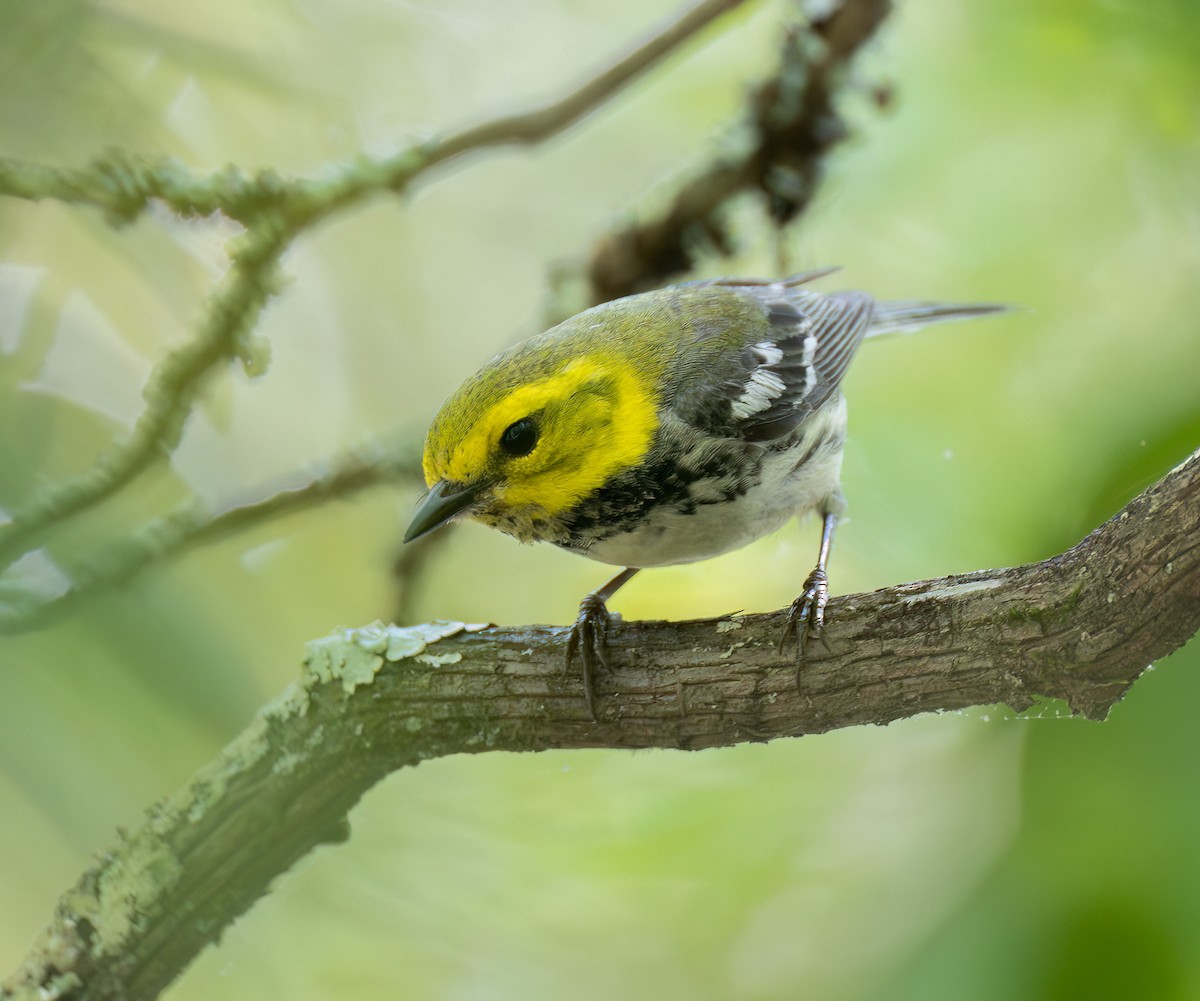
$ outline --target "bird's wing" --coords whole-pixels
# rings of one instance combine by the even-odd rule
[[[753,284],[728,282],[730,289],[757,299],[766,312],[766,322],[746,344],[728,345],[721,363],[713,366],[708,379],[701,376],[703,400],[690,393],[676,404],[680,415],[709,431],[753,441],[770,441],[789,433],[836,392],[852,358],[870,325],[875,301],[862,292],[842,292],[826,295],[795,287],[795,282]]]

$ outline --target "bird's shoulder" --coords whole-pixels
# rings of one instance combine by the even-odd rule
[[[693,426],[711,433],[765,442],[786,435],[836,394],[850,361],[869,326],[875,301],[863,292],[820,293],[788,282],[714,282],[706,287],[711,296],[694,302],[693,336],[682,345],[668,373],[669,404],[676,415]]]

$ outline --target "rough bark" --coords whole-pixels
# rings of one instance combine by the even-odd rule
[[[1039,563],[896,586],[832,600],[825,642],[813,645],[797,686],[793,660],[775,649],[783,612],[674,623],[621,623],[611,632],[612,673],[599,679],[598,722],[589,721],[577,677],[562,677],[563,627],[476,627],[455,623],[352,629],[311,644],[302,679],[260,713],[249,729],[175,795],[150,810],[142,828],[123,837],[61,900],[53,920],[0,998],[141,998],[155,995],[296,860],[315,846],[347,837],[346,813],[369,787],[393,770],[447,754],[585,747],[698,749],[884,722],[925,712],[1001,702],[1022,710],[1041,698],[1064,699],[1073,712],[1102,719],[1149,663],[1174,650],[1200,629],[1200,458],[1199,451],[1071,550]]]

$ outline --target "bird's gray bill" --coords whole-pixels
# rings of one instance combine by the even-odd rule
[[[484,484],[478,484],[463,486],[439,480],[420,501],[403,539],[406,544],[431,532],[471,505],[476,499]]]

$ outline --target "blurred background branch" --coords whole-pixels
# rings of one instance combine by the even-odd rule
[[[833,599],[824,652],[814,649],[797,689],[792,661],[775,648],[783,613],[675,623],[625,623],[611,634],[614,692],[601,695],[599,722],[589,722],[577,677],[561,678],[563,630],[537,627],[489,628],[452,623],[347,630],[310,644],[304,679],[261,712],[252,725],[183,789],[151,810],[147,823],[102,857],[62,899],[53,921],[0,993],[4,999],[153,997],[296,861],[317,845],[349,837],[347,813],[366,790],[392,771],[451,754],[595,747],[700,749],[893,721],[920,713],[1002,703],[1021,711],[1046,698],[1065,700],[1074,712],[1102,720],[1150,663],[1180,646],[1200,628],[1200,450],[1074,548],[1037,564],[937,579]]]
[[[196,500],[152,521],[95,556],[91,566],[63,567],[70,582],[63,593],[40,601],[11,595],[7,607],[0,608],[0,636],[45,627],[71,613],[82,600],[116,585],[124,585],[155,564],[203,545],[236,535],[267,522],[337,500],[344,500],[363,490],[387,484],[412,485],[423,482],[420,473],[421,436],[411,432],[391,440],[367,443],[340,458],[327,472],[300,486],[269,494],[263,499],[214,513]],[[396,575],[403,582],[415,574],[407,570]]]
[[[279,289],[278,261],[288,242],[281,232],[252,231],[242,238],[244,244],[232,253],[232,266],[222,286],[213,293],[205,316],[194,338],[164,358],[156,367],[143,393],[146,405],[129,436],[106,449],[87,472],[71,480],[46,487],[12,514],[9,523],[0,527],[0,566],[6,567],[39,544],[45,531],[113,495],[151,465],[166,458],[178,444],[193,404],[205,382],[225,359],[240,357],[248,372],[260,371],[265,364],[266,342],[253,336],[254,325],[267,302]]]
[[[746,192],[760,196],[773,222],[783,227],[804,210],[813,198],[829,150],[851,134],[834,103],[850,62],[874,34],[892,6],[888,0],[867,0],[857,3],[835,4],[806,26],[792,25],[785,31],[776,72],[748,93],[742,121],[731,138],[734,148],[718,156],[681,185],[663,211],[610,232],[595,242],[584,268],[593,302],[601,302],[657,287],[694,267],[702,251],[730,252],[734,240],[723,214],[733,198]]]
[[[130,221],[157,199],[184,217],[202,216],[218,211],[251,227],[263,225],[280,229],[279,238],[286,241],[313,223],[373,195],[402,191],[424,172],[469,152],[503,145],[540,143],[563,131],[612,98],[635,79],[720,16],[740,5],[745,0],[703,0],[684,8],[641,43],[562,98],[518,114],[505,115],[405,148],[390,157],[364,161],[335,171],[330,179],[286,179],[273,171],[264,171],[252,180],[233,167],[212,175],[198,175],[171,159],[155,161],[114,151],[77,170],[0,158],[0,193],[34,201],[51,198],[73,204],[100,208],[114,224]]]

